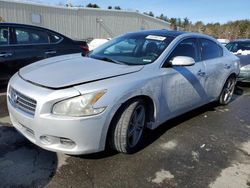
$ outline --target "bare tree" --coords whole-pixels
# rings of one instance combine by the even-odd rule
[[[5,22],[5,21],[0,15],[0,22]]]

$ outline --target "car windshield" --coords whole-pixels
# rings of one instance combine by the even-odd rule
[[[110,62],[115,63],[130,65],[142,65],[149,64],[155,61],[161,54],[171,42],[175,38],[171,36],[148,35],[150,34],[135,33],[137,34],[127,34],[120,37],[115,38],[101,46],[92,51],[88,56],[88,57],[102,60]]]
[[[250,50],[250,42],[231,42],[233,43],[228,43],[226,46],[227,49],[232,52],[237,52],[238,50],[242,50],[242,51],[246,50]]]

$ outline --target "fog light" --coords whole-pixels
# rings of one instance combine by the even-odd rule
[[[65,138],[60,138],[60,143],[65,146],[70,147],[74,147],[75,146],[75,142],[69,139]]]
[[[41,136],[40,138],[43,143],[48,145],[53,143],[53,138],[50,136]]]

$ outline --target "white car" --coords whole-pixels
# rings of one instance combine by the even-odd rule
[[[217,101],[223,105],[229,103],[233,94],[237,76],[239,72],[239,59],[231,53],[214,39],[205,35],[198,34],[163,30],[151,30],[127,34],[113,39],[95,50],[87,57],[83,57],[78,54],[55,57],[37,62],[22,69],[12,77],[8,85],[7,100],[10,117],[14,127],[29,140],[42,148],[53,151],[76,155],[96,152],[104,150],[107,145],[120,152],[132,153],[140,149],[145,128],[155,129],[165,121],[212,101]]]
[[[91,40],[88,44],[90,52],[91,51],[100,46],[109,41],[111,39],[95,39]]]

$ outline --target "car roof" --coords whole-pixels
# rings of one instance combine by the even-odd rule
[[[231,42],[250,42],[250,39],[237,39],[233,41]]]
[[[15,26],[19,27],[17,26],[22,27],[26,27],[35,28],[43,30],[47,30],[48,31],[62,36],[67,38],[69,37],[67,37],[62,34],[55,31],[51,30],[47,28],[37,26],[33,25],[24,24],[16,23],[2,22],[1,21],[0,26],[11,26],[15,27]]]
[[[150,35],[156,35],[165,36],[169,36],[176,37],[182,34],[187,33],[185,32],[179,31],[169,30],[163,29],[159,29],[157,30],[144,30],[136,32],[130,32],[133,33],[143,34]]]
[[[176,38],[176,37],[185,35],[186,36],[197,37],[201,37],[209,39],[214,41],[218,43],[220,43],[217,40],[212,37],[211,36],[200,33],[192,32],[188,32],[172,30],[160,29],[156,30],[144,30],[136,32],[130,32],[134,34],[135,33],[149,35],[157,35],[167,37],[172,37]]]

